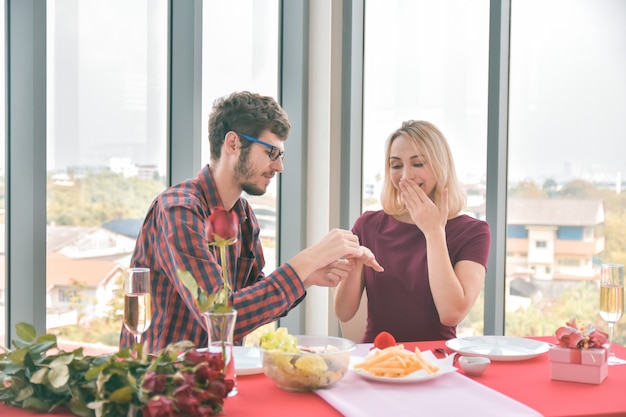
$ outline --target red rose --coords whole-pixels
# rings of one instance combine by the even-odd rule
[[[218,379],[222,373],[220,368],[214,370],[211,366],[202,364],[196,370],[195,376],[196,382],[203,385],[211,381]]]
[[[159,394],[163,392],[165,388],[166,376],[161,374],[158,374],[153,371],[148,371],[145,376],[143,381],[142,388],[146,390],[151,394]]]
[[[228,245],[233,243],[237,240],[238,230],[238,219],[237,214],[233,211],[226,211],[223,207],[218,206],[213,208],[213,209],[205,224],[205,231],[207,239],[210,243],[215,243],[219,245]]]
[[[147,403],[142,410],[142,415],[145,417],[175,417],[172,400],[164,396],[156,396]]]
[[[196,365],[205,362],[210,362],[211,357],[212,353],[205,351],[200,351],[196,349],[192,349],[187,352],[184,357],[184,363],[187,365]]]
[[[175,394],[175,400],[177,407],[181,412],[190,414],[196,416],[200,406],[200,402],[193,396],[193,392],[190,390],[184,390]]]
[[[219,407],[217,410],[210,406],[208,407],[199,407],[198,412],[196,417],[204,417],[213,416],[219,414]]]

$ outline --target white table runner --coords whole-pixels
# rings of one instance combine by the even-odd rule
[[[322,398],[346,417],[384,416],[389,417],[422,416],[435,417],[458,416],[504,417],[537,417],[542,415],[525,405],[469,378],[453,372],[428,381],[402,384],[371,381],[361,377],[350,370],[344,377],[330,388],[314,391]],[[432,352],[424,352],[425,355],[432,355]]]

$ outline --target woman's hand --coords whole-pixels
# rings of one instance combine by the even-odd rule
[[[430,233],[445,230],[445,227],[449,213],[448,208],[448,190],[446,189],[437,192],[435,200],[439,202],[439,208],[420,187],[416,182],[410,179],[402,179],[399,184],[402,200],[405,204],[412,220],[425,235],[427,238]]]
[[[342,280],[346,278],[354,266],[354,263],[344,258],[341,258],[323,267],[316,270],[304,280],[305,286],[314,285],[329,287],[336,287]]]

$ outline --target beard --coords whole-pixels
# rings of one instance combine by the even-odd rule
[[[249,195],[258,196],[265,194],[267,187],[260,187],[251,181],[256,175],[248,160],[248,152],[242,152],[238,162],[234,169],[235,173],[235,178],[239,183],[242,190]]]

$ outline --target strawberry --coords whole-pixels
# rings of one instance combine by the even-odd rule
[[[394,337],[389,333],[385,331],[383,331],[376,336],[374,340],[374,347],[378,348],[379,349],[384,349],[391,346],[395,346],[396,345],[396,341]]]

